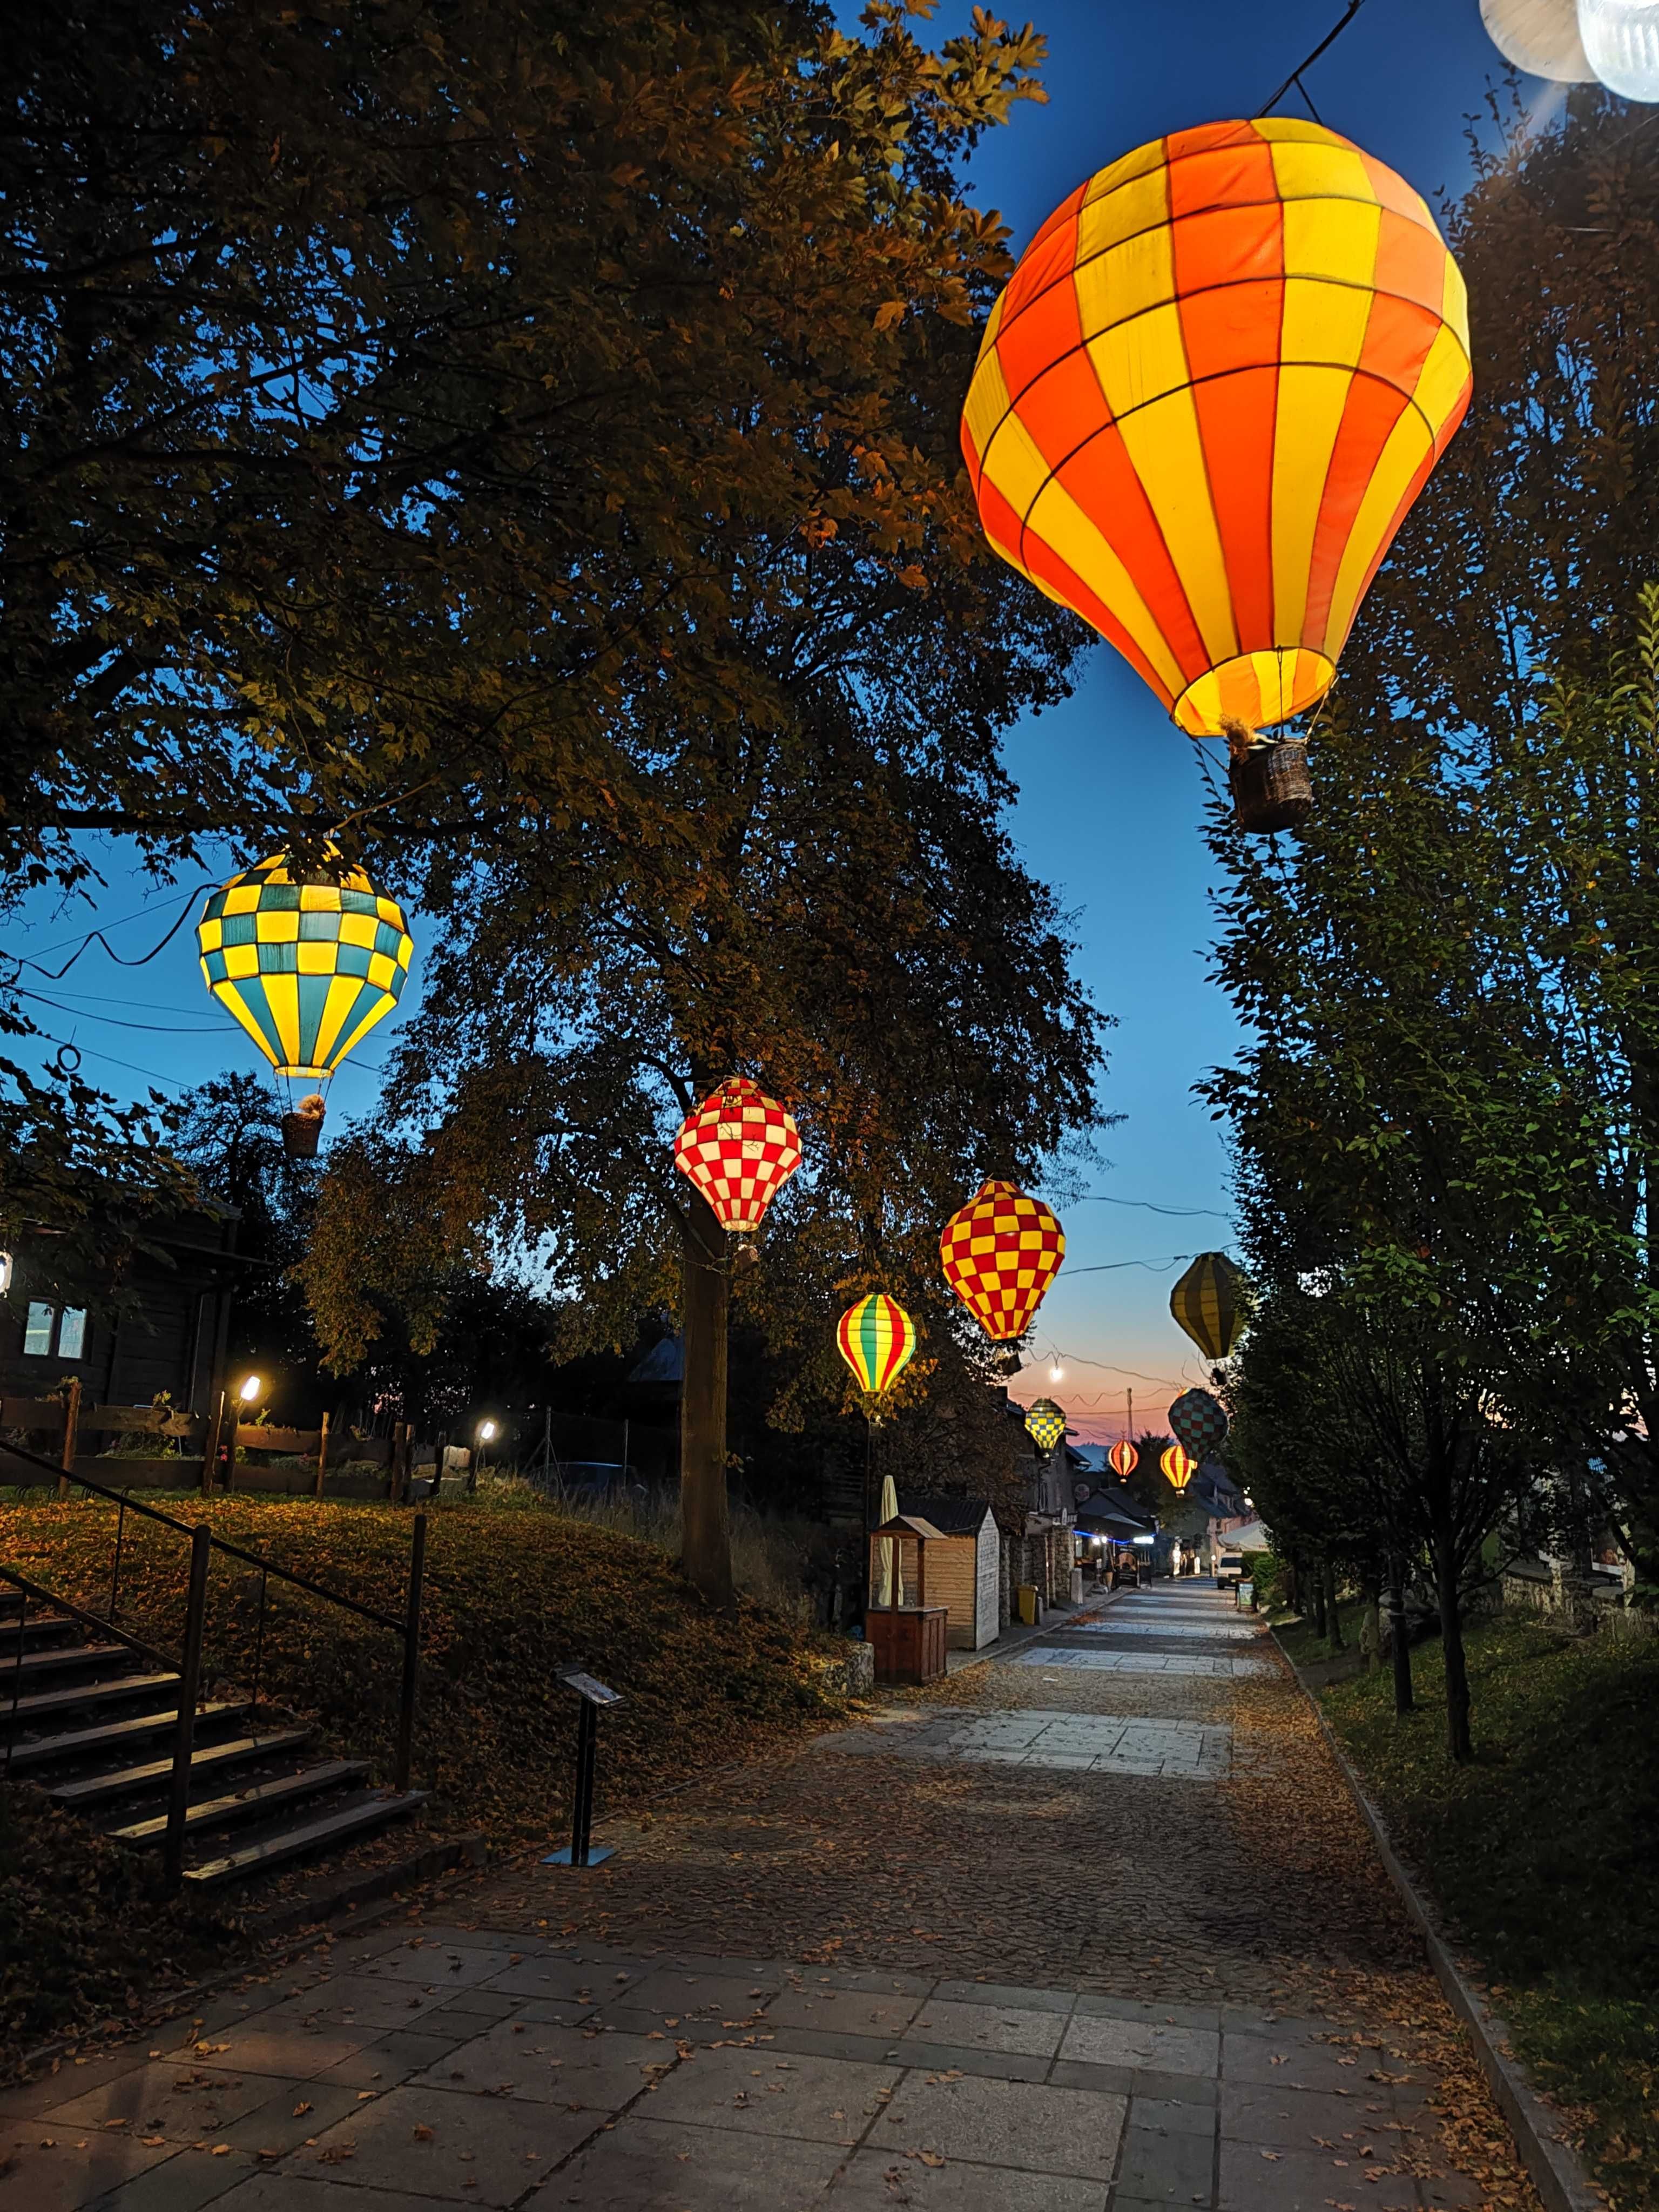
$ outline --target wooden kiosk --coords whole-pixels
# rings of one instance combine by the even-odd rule
[[[887,1540],[894,1545],[895,1562],[889,1605],[868,1604],[866,1613],[866,1634],[873,1649],[877,1681],[919,1686],[945,1676],[948,1607],[926,1603],[926,1550],[928,1543],[945,1541],[943,1532],[918,1516],[900,1514],[871,1532],[869,1558],[869,1587],[873,1593],[879,1583],[879,1544]],[[914,1603],[904,1604],[906,1546],[915,1547]]]

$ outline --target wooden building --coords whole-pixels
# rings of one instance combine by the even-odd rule
[[[900,1516],[925,1522],[939,1534],[927,1547],[927,1598],[930,1604],[946,1607],[947,1640],[950,1648],[976,1650],[994,1641],[999,1632],[1000,1545],[996,1522],[989,1503],[984,1499],[905,1494],[899,1500]]]

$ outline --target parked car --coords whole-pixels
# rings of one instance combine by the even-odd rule
[[[1243,1553],[1237,1552],[1223,1552],[1218,1559],[1215,1573],[1215,1582],[1218,1589],[1236,1589],[1243,1577],[1244,1566]]]

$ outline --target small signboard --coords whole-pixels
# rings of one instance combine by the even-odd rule
[[[623,1694],[610,1688],[590,1675],[579,1670],[571,1670],[562,1674],[561,1680],[589,1704],[597,1706],[613,1706],[623,1702]]]
[[[1236,1603],[1237,1609],[1254,1608],[1254,1585],[1251,1580],[1242,1579],[1236,1586]]]

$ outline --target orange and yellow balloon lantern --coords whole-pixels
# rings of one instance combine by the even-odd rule
[[[1166,1480],[1178,1493],[1183,1492],[1196,1471],[1197,1462],[1176,1443],[1166,1448],[1160,1456],[1160,1468]]]
[[[994,1341],[1006,1342],[1023,1335],[1064,1259],[1065,1238],[1060,1223],[1047,1207],[1006,1181],[990,1181],[946,1223],[940,1242],[941,1266],[947,1283]]]
[[[915,1326],[907,1311],[887,1294],[877,1292],[862,1298],[842,1316],[837,1330],[837,1343],[842,1358],[866,1396],[883,1396],[914,1354],[918,1339]]]
[[[1143,145],[1082,184],[1036,233],[990,317],[963,411],[963,445],[987,536],[1007,562],[1115,644],[1189,735],[1229,735],[1286,720],[1322,698],[1370,578],[1467,408],[1472,386],[1465,285],[1423,199],[1394,172],[1336,133],[1310,121],[1271,116],[1190,128]]]
[[[725,1228],[736,1235],[757,1231],[775,1193],[801,1164],[802,1147],[796,1124],[787,1110],[747,1077],[729,1078],[681,1123],[674,1147],[675,1164],[702,1193]]]
[[[1051,1400],[1044,1398],[1035,1401],[1027,1413],[1024,1426],[1040,1451],[1050,1454],[1063,1439],[1067,1426],[1066,1413]]]
[[[1139,1452],[1133,1444],[1126,1441],[1121,1441],[1112,1447],[1108,1455],[1109,1464],[1120,1478],[1126,1480],[1135,1469],[1139,1463]]]

